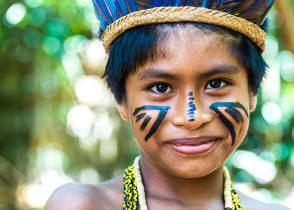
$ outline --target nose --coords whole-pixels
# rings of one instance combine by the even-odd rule
[[[170,112],[171,121],[173,125],[178,127],[181,126],[185,127],[190,130],[196,130],[206,125],[212,120],[213,116],[210,109],[209,110],[209,106],[205,107],[204,103],[200,103],[200,100],[194,97],[190,92],[187,96],[182,98],[183,99],[178,99],[174,107],[171,108]]]

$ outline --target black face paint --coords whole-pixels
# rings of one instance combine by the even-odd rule
[[[142,130],[144,130],[148,124],[151,119],[151,117],[150,116],[146,116],[146,117],[143,122],[140,128]]]
[[[145,137],[145,141],[148,141],[151,136],[155,133],[165,117],[167,113],[170,108],[169,106],[155,106],[152,105],[148,106],[143,106],[135,109],[133,116],[136,116],[136,122],[140,121],[142,119],[145,117],[145,118],[140,128],[142,130],[144,130],[148,124],[150,122],[151,118],[150,116],[146,116],[146,114],[145,112],[141,114],[138,115],[139,112],[145,110],[156,110],[160,111],[155,121],[147,135]]]
[[[146,113],[143,113],[139,115],[136,117],[136,122],[137,122],[143,118],[145,117]]]
[[[249,116],[247,111],[243,105],[237,102],[238,103],[228,102],[216,102],[218,103],[214,103],[210,106],[210,110],[211,109],[217,113],[222,121],[228,128],[230,132],[232,139],[232,146],[235,144],[236,134],[235,130],[232,123],[230,121],[220,110],[219,108],[222,107],[226,107],[225,111],[230,115],[231,115],[234,120],[238,123],[245,121],[241,113],[238,109],[238,108],[243,110],[248,118],[248,116]]]
[[[194,103],[195,98],[193,96],[193,92],[189,92],[188,96],[189,96],[188,108],[187,112],[189,119],[190,122],[195,121],[194,114],[195,116],[196,107]]]

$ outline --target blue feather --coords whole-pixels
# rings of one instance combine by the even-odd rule
[[[193,4],[193,0],[188,0],[187,6],[192,6]]]
[[[193,0],[188,0],[187,5],[188,6],[192,6],[193,4]]]
[[[117,10],[117,12],[121,17],[127,15],[126,11],[128,11],[122,6],[124,5],[122,5],[117,1],[113,2],[115,3]]]
[[[181,6],[181,0],[176,0],[174,7],[175,6]]]
[[[169,0],[163,0],[162,5],[163,6],[169,6]]]
[[[111,12],[110,14],[109,11],[107,7],[108,6],[103,3],[103,2],[95,0],[95,3],[98,9],[104,20],[105,21],[111,24],[113,21],[112,22],[112,17],[110,16]]]
[[[186,6],[203,7],[217,10],[224,11],[233,15],[239,16],[260,25],[264,22],[265,17],[268,11],[272,6],[275,0],[92,0],[95,9],[99,20],[101,24],[102,29],[104,29],[116,20],[135,11],[156,7],[179,6]]]
[[[151,7],[156,7],[156,4],[154,0],[147,0],[147,1]]]
[[[103,30],[105,30],[108,24],[109,26],[110,22],[108,20],[107,15],[106,17],[103,11],[102,11],[100,6],[96,4],[98,3],[94,0],[92,0],[95,10],[96,8],[98,18],[100,21],[101,26]]]
[[[128,4],[129,2],[129,7],[131,8],[131,12],[133,12],[137,10],[137,5],[135,1],[133,0],[127,0]]]
[[[266,6],[269,7],[271,7],[272,4],[273,6],[274,0],[269,0]]]
[[[126,15],[130,13],[129,12],[127,5],[125,1],[117,0],[116,0],[116,4],[119,5],[119,8],[118,8],[121,12],[123,17],[124,16]]]
[[[101,27],[104,31],[109,24],[105,21],[104,20],[101,14],[99,13],[97,13],[97,16],[100,22]]]
[[[207,0],[204,0],[202,3],[201,7],[206,7],[207,9]]]
[[[157,7],[158,7],[162,6],[160,1],[158,0],[154,0],[156,8]]]
[[[121,17],[119,16],[118,15],[117,11],[116,6],[115,6],[113,1],[107,2],[105,1],[107,0],[101,0],[104,1],[109,13],[111,17],[113,22],[117,19]]]
[[[232,9],[233,8],[226,8],[226,13],[230,13]]]
[[[177,0],[173,0],[172,2],[171,0],[170,6],[177,6],[177,2],[178,4]]]

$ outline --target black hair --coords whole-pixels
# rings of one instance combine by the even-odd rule
[[[127,76],[135,72],[138,67],[144,65],[149,59],[153,59],[157,52],[157,46],[162,38],[168,34],[163,31],[164,28],[186,25],[190,24],[206,32],[212,32],[229,37],[227,43],[231,50],[232,55],[236,57],[244,66],[247,70],[249,87],[252,92],[256,95],[257,94],[262,80],[266,72],[267,66],[266,62],[264,60],[258,47],[254,45],[252,41],[242,34],[219,26],[202,23],[180,22],[182,23],[154,24],[136,27],[125,32],[116,39],[112,44],[109,51],[109,57],[103,77],[106,77],[107,83],[115,98],[118,103],[121,103],[125,97],[126,92],[125,87],[125,83]],[[266,21],[262,28],[266,28]]]

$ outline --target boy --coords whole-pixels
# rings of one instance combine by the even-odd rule
[[[199,209],[255,209],[287,209],[281,206],[262,203],[237,192],[231,184],[228,172],[224,166],[225,162],[246,136],[250,114],[256,106],[258,88],[266,70],[266,64],[260,54],[264,49],[265,34],[262,30],[266,14],[274,1],[239,1],[205,1],[119,0],[97,0],[93,1],[101,23],[104,45],[109,56],[105,74],[108,85],[115,97],[118,109],[123,119],[130,121],[142,157],[136,159],[134,165],[125,170],[125,175],[99,185],[71,184],[63,186],[54,193],[47,203],[45,210],[74,209]]]

